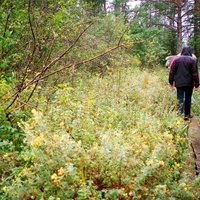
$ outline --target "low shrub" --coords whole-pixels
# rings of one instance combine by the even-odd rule
[[[136,69],[127,68],[126,70],[118,71],[111,75],[102,77],[94,76],[89,79],[79,79],[76,88],[66,84],[59,85],[52,101],[45,108],[42,106],[32,110],[33,117],[27,122],[22,122],[21,127],[25,133],[25,142],[27,146],[17,159],[22,163],[22,166],[13,168],[13,176],[8,180],[3,180],[2,194],[3,198],[15,199],[109,199],[198,199],[198,195],[199,178],[193,181],[191,179],[192,161],[188,158],[187,125],[182,119],[176,115],[175,102],[175,95],[170,93],[156,73],[142,72]]]

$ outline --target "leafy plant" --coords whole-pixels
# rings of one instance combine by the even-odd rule
[[[155,74],[150,74],[128,67],[126,71],[117,71],[112,75],[103,77],[95,76],[79,79],[75,87],[65,84],[59,85],[53,99],[44,110],[43,105],[37,109],[32,110],[33,118],[21,124],[25,134],[25,141],[27,146],[17,159],[25,165],[13,169],[15,174],[11,181],[4,181],[3,196],[10,198],[15,197],[19,199],[27,198],[38,199],[59,199],[114,199],[118,198],[122,199],[183,198],[190,199],[198,197],[196,190],[199,180],[191,181],[190,173],[186,173],[185,169],[194,167],[188,158],[187,143],[187,124],[173,112],[174,106],[171,102],[176,100],[172,93],[167,93],[165,87],[161,87],[162,83],[160,78]],[[158,88],[152,86],[156,81]]]

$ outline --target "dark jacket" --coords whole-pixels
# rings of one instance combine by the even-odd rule
[[[192,52],[190,48],[188,47],[184,47],[181,53],[181,56],[177,58],[174,60],[170,70],[169,79],[170,86],[171,84],[172,86],[175,81],[175,87],[192,86],[199,87],[199,79],[197,63],[195,59],[193,58],[192,57]]]

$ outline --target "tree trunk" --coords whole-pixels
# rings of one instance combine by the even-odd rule
[[[198,46],[199,46],[198,43],[198,36],[200,33],[199,33],[200,31],[198,30],[200,27],[199,28],[198,15],[199,6],[198,4],[198,0],[194,0],[194,53],[198,56],[199,56],[198,53],[199,55]]]
[[[176,35],[176,31],[174,30],[170,30],[170,36],[171,40],[170,45],[171,43],[170,48],[170,52],[171,50],[172,54],[176,54],[177,50],[176,51],[177,47],[176,49],[177,44]],[[171,17],[169,23],[170,27],[175,27],[175,21],[174,21],[176,13],[175,14],[175,10],[172,10],[170,17]]]
[[[104,0],[103,3],[104,12],[106,13],[107,11],[106,4],[107,6],[106,0]]]
[[[117,1],[115,1],[114,4],[114,8],[115,12],[120,12],[120,3]]]
[[[177,54],[180,53],[180,52],[182,48],[182,43],[183,39],[182,32],[183,31],[182,28],[182,8],[181,3],[182,5],[182,0],[176,0],[177,8],[177,46],[176,50]]]

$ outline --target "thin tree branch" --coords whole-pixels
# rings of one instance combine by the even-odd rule
[[[8,26],[8,24],[10,16],[10,12],[9,12],[6,18],[6,20],[3,32],[2,37],[5,38],[6,37],[6,33]],[[1,53],[1,59],[5,58],[4,57],[4,48],[2,44]]]
[[[76,63],[67,65],[55,71],[48,74],[33,81],[33,83],[44,79],[49,77],[50,76],[60,72],[68,68],[73,67],[75,68],[77,66],[83,65],[88,63],[107,54],[125,45],[119,45],[119,44],[118,42],[117,46],[114,47],[106,51],[105,52],[98,55],[94,57],[87,59],[84,60]],[[31,81],[30,83],[26,85],[26,88],[32,84]]]
[[[8,24],[10,16],[10,12],[9,12],[6,18],[6,20],[3,33],[2,36],[5,37],[7,28],[8,26]]]
[[[34,92],[36,89],[38,85],[39,81],[36,82],[34,87],[27,100],[26,103],[28,103],[28,102],[31,98],[33,96]]]
[[[192,13],[193,11],[193,9],[191,9],[189,10],[182,15],[181,18],[182,18],[188,14],[188,13]]]
[[[7,106],[5,110],[8,110],[15,102],[18,98],[21,91],[19,89],[18,91],[14,97],[14,98],[11,103]]]
[[[45,73],[50,67],[60,60],[68,53],[69,53],[79,40],[81,37],[87,30],[88,29],[91,27],[92,23],[88,25],[79,35],[70,47],[64,52],[59,56],[57,57],[53,60],[46,66],[44,66],[42,71],[31,80],[34,80],[36,79]]]
[[[31,0],[29,0],[28,3],[28,16],[29,24],[30,26],[33,39],[34,46],[35,48],[36,39],[33,29],[32,23],[31,20],[30,11],[31,13]]]
[[[129,27],[128,25],[127,27],[121,36],[119,40],[117,45],[119,46],[126,32],[128,31]]]
[[[167,24],[161,23],[157,23],[159,24],[154,24],[158,26],[163,26],[171,30],[177,30],[177,28]]]
[[[116,44],[118,45],[114,47],[92,58],[83,60],[83,61],[78,62],[74,64],[70,64],[66,66],[62,67],[62,68],[57,70],[42,77],[38,77],[37,79],[31,81],[23,87],[23,88],[20,92],[18,91],[15,96],[15,97],[11,103],[6,109],[7,110],[13,105],[17,98],[18,96],[19,98],[19,93],[24,90],[31,85],[35,83],[36,83],[36,84],[31,94],[31,97],[39,81],[49,77],[50,76],[60,72],[68,68],[78,66],[88,63],[109,53],[119,48],[125,46],[123,45]]]
[[[47,66],[43,66],[43,67],[42,71],[33,78],[32,79],[28,84],[29,85],[33,84],[33,83],[37,82],[38,78],[39,78],[53,65],[60,60],[68,53],[69,53],[79,40],[82,36],[87,30],[88,29],[90,28],[93,23],[90,23],[79,35],[70,47],[64,52],[59,56],[52,60]],[[22,91],[27,88],[27,85],[24,85],[25,77],[24,75],[23,81],[20,86],[17,92],[14,93],[11,98],[14,97],[13,101],[11,103],[6,109],[6,110],[12,106],[15,102],[17,99],[17,98]],[[26,71],[28,68],[27,66]]]
[[[173,22],[178,23],[176,19],[171,17],[167,15],[164,16],[166,17],[170,20],[175,21]]]
[[[21,82],[20,85],[19,92],[22,89],[25,82],[25,80],[27,76],[29,66],[31,63],[33,59],[36,49],[36,39],[33,29],[31,18],[30,13],[31,15],[31,0],[29,0],[28,3],[28,19],[32,35],[33,41],[33,48],[31,56],[28,60],[28,62],[27,62],[23,77]]]

